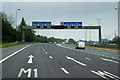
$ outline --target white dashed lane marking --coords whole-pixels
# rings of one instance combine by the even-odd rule
[[[50,56],[48,57],[51,59],[54,57]]]
[[[47,54],[47,52],[44,53]]]
[[[120,63],[118,61],[114,61],[109,59],[103,58],[99,58],[105,61],[107,61],[115,63]]]
[[[91,60],[91,59],[86,57],[85,59],[87,60]]]
[[[70,57],[66,56],[67,59],[74,61],[74,62],[79,64],[83,66],[87,66],[87,65],[81,62],[74,59]]]
[[[69,74],[69,73],[65,68],[61,68],[61,69],[64,73]]]

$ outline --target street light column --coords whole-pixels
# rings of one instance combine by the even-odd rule
[[[17,9],[16,12],[16,43],[17,41],[17,29],[18,31],[17,22],[17,11],[21,9]]]
[[[120,0],[118,3],[118,7],[114,9],[117,10],[118,22],[118,35],[120,38],[120,32],[119,31],[120,27],[119,16],[120,18],[119,14],[120,4]]]
[[[119,13],[120,9],[119,11],[120,7],[120,0],[118,3],[118,35],[120,38],[120,19],[119,21],[120,18],[120,14]]]

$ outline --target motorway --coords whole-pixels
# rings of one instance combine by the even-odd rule
[[[2,50],[3,58],[1,61],[0,59],[0,63],[2,63],[2,77],[5,78],[100,78],[108,80],[120,80],[120,77],[118,71],[118,65],[120,65],[119,60],[108,57],[98,55],[90,54],[90,53],[79,50],[70,49],[63,47],[58,44],[59,45],[53,44],[26,44],[28,45],[23,45],[15,46],[8,48],[3,48]]]
[[[107,50],[109,49],[104,49],[96,48],[86,47],[86,49],[85,50],[79,49],[75,49],[76,45],[74,44],[66,44],[62,45],[59,45],[66,48],[73,49],[77,51],[81,51],[87,53],[98,55],[103,56],[108,58],[112,58],[115,59],[120,60],[120,54],[118,54],[118,50],[109,50],[111,49]]]

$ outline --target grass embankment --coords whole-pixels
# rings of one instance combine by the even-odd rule
[[[36,42],[17,42],[19,43],[11,42],[4,42],[0,44],[0,48],[4,48],[13,46],[26,44],[32,44]]]
[[[119,48],[119,46],[115,46],[103,45],[85,45],[88,47],[98,48],[103,49],[114,50],[118,50]]]

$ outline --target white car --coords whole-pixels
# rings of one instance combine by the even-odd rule
[[[66,44],[64,43],[66,42],[62,42],[62,45]]]
[[[78,43],[77,41],[76,48],[77,49],[85,49],[85,42],[83,42],[79,41]]]

